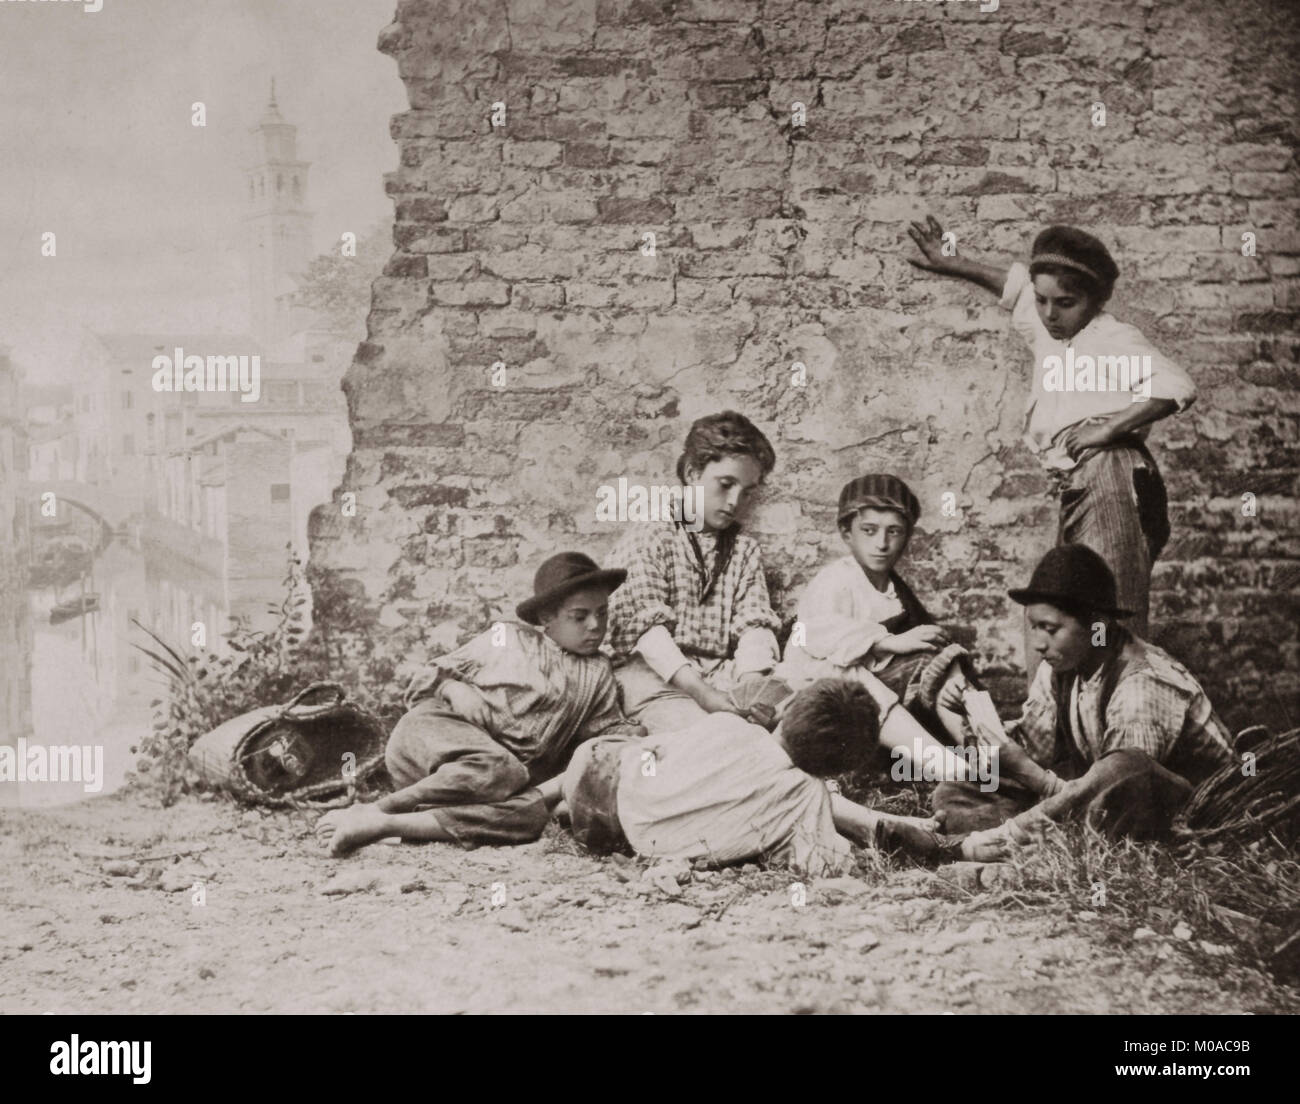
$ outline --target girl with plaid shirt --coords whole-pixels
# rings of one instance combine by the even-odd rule
[[[751,496],[775,464],[775,452],[766,437],[742,414],[727,411],[697,420],[690,429],[676,471],[682,484],[697,487],[697,516],[632,528],[613,553],[612,565],[627,570],[627,582],[611,597],[610,641],[627,716],[653,732],[686,728],[712,712],[738,712],[767,725],[772,721],[772,706],[789,694],[788,688],[767,677],[780,659],[776,631],[781,623],[770,604],[757,542],[739,532],[737,523]]]

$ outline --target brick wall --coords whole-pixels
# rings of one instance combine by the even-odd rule
[[[602,556],[618,534],[595,518],[597,486],[618,479],[666,483],[691,419],[730,406],[747,413],[772,437],[780,461],[749,527],[762,541],[776,599],[785,611],[815,568],[840,551],[832,510],[840,482],[869,467],[896,471],[911,482],[925,509],[905,572],[944,617],[976,626],[984,661],[1020,685],[1020,612],[1003,597],[1052,541],[1056,512],[1035,462],[1017,441],[1030,362],[987,293],[911,269],[905,221],[932,211],[969,251],[1011,261],[1049,221],[1077,222],[1111,244],[1123,273],[1111,307],[1186,365],[1201,390],[1195,407],[1155,429],[1153,447],[1170,487],[1174,536],[1156,571],[1152,633],[1199,671],[1233,723],[1300,716],[1297,337],[1300,259],[1296,168],[1298,16],[1288,1],[1004,0],[995,13],[971,3],[611,0],[403,0],[378,46],[395,59],[412,108],[391,122],[402,166],[386,180],[396,208],[393,259],[374,287],[368,332],[345,379],[355,448],[335,501],[314,512],[312,567],[318,618],[370,616],[388,646],[414,655],[455,642],[530,591],[532,569],[547,553],[576,546]],[[1257,495],[1258,517],[1242,517],[1241,494]],[[1257,235],[1258,256],[1242,257],[1242,232]],[[807,105],[806,126],[791,127],[792,102]],[[792,387],[792,362],[807,365],[807,386]],[[955,494],[960,516],[941,516],[944,492]],[[489,122],[496,101],[506,104],[506,126]],[[656,234],[656,256],[640,252],[644,232]],[[493,387],[491,364],[505,364],[505,387]],[[1093,126],[1093,102],[1106,105],[1105,127]]]

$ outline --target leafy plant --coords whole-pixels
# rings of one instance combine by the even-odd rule
[[[134,624],[149,637],[149,644],[134,644],[167,680],[167,697],[152,702],[155,712],[150,733],[133,749],[139,756],[132,783],[155,792],[165,806],[200,786],[200,780],[188,762],[188,750],[199,737],[229,719],[261,706],[284,704],[311,681],[339,681],[358,704],[376,714],[389,730],[401,714],[400,688],[395,685],[395,660],[376,652],[369,626],[357,627],[332,621],[330,633],[306,630],[304,609],[310,598],[300,561],[290,548],[282,601],[267,608],[275,619],[269,629],[255,630],[242,618],[226,636],[227,652],[186,653],[137,620]]]

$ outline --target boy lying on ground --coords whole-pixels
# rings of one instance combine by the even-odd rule
[[[1008,732],[1024,749],[1002,748],[1004,769],[1009,752],[1050,767],[1030,789],[1004,783],[995,793],[982,793],[967,782],[945,782],[936,789],[932,806],[949,831],[974,831],[977,842],[1030,840],[1050,822],[1078,817],[1110,836],[1150,837],[1166,831],[1196,785],[1232,759],[1231,739],[1198,682],[1178,660],[1116,624],[1130,612],[1117,607],[1115,578],[1102,558],[1086,545],[1066,543],[1048,552],[1036,567],[1028,587],[1009,591],[1012,600],[1025,606],[1031,644],[1041,660],[1019,723]]]
[[[570,551],[547,559],[535,575],[535,595],[516,607],[521,623],[499,623],[414,677],[406,693],[407,712],[393,729],[386,750],[386,765],[397,791],[372,804],[356,805],[324,814],[315,827],[321,844],[336,856],[386,837],[478,844],[517,844],[538,839],[550,816],[537,784],[555,777],[566,765],[576,743],[609,733],[635,739],[646,731],[623,716],[609,659],[598,653],[607,625],[608,595],[624,582],[625,570],[601,570],[588,556]]]
[[[656,733],[637,741],[608,736],[580,746],[563,776],[541,786],[549,806],[568,813],[577,841],[596,853],[630,849],[646,857],[708,861],[718,865],[762,857],[809,877],[840,875],[852,868],[850,840],[871,848],[901,847],[918,856],[989,859],[999,857],[1004,848],[995,841],[976,853],[963,839],[939,836],[939,820],[897,816],[870,810],[829,791],[822,778],[857,770],[876,752],[879,708],[870,692],[859,682],[822,679],[793,697],[773,732],[731,713],[719,712],[681,730]]]

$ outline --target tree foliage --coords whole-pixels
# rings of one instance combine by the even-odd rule
[[[344,255],[342,240],[333,250],[312,259],[293,297],[294,303],[320,312],[324,317],[327,328],[343,333],[364,333],[365,319],[370,309],[372,281],[381,274],[393,251],[390,226],[378,225],[357,236],[355,257]]]

